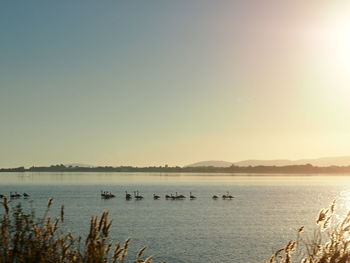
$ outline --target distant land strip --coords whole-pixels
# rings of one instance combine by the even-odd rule
[[[237,166],[233,165],[229,167],[215,167],[211,166],[201,167],[184,167],[176,166],[172,167],[168,166],[156,166],[144,167],[122,166],[117,167],[109,166],[86,167],[72,166],[67,166],[60,164],[61,165],[41,166],[33,166],[29,168],[22,167],[12,168],[1,168],[0,172],[145,172],[190,173],[265,173],[304,174],[319,174],[346,173],[350,173],[350,166],[332,166],[324,167],[314,166],[310,164],[300,165],[274,166]]]

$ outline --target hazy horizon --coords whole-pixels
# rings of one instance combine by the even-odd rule
[[[137,166],[158,165],[186,165],[196,161],[213,160],[236,161],[250,159],[303,159],[350,155],[350,123],[348,115],[350,111],[350,2],[317,0],[310,1],[244,0],[215,2],[202,0],[165,2],[158,0],[144,2],[88,1],[20,1],[2,1],[0,11],[1,48],[0,53],[0,124],[0,167],[33,166],[75,162],[99,165],[132,165]]]
[[[350,155],[348,156],[328,156],[317,158],[293,159],[248,159],[235,161],[229,160],[202,160],[193,162],[189,161],[184,165],[174,164],[170,165],[167,163],[155,165],[157,164],[134,165],[132,164],[119,164],[99,165],[92,163],[82,163],[72,162],[64,163],[56,162],[43,164],[39,165],[34,163],[30,165],[19,165],[15,167],[0,167],[0,169],[7,168],[25,167],[26,168],[44,166],[62,165],[67,166],[90,167],[106,166],[117,167],[124,166],[143,167],[147,167],[166,166],[173,167],[177,166],[181,167],[196,166],[200,166],[200,164],[204,164],[204,166],[227,167],[232,165],[241,166],[278,166],[299,165],[310,164],[314,166],[324,167],[329,166],[350,166]]]

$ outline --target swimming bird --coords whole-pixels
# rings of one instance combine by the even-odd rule
[[[181,200],[181,199],[185,199],[186,197],[185,196],[181,194],[182,195],[178,195],[177,191],[175,197],[175,198]]]
[[[131,194],[127,193],[127,191],[125,191],[125,196],[126,200],[131,200],[132,198]]]
[[[192,195],[191,191],[190,194],[190,200],[192,200],[196,199],[196,196]]]
[[[235,198],[233,196],[228,193],[230,192],[227,192],[227,198],[231,200],[233,198]]]
[[[29,196],[29,194],[25,193],[23,193],[23,197],[26,198],[30,197]]]
[[[144,198],[143,196],[139,195],[139,190],[138,192],[137,190],[135,195],[135,191],[134,194],[136,200],[140,200]]]
[[[116,196],[110,192],[106,191],[102,191],[101,189],[101,198],[106,199],[114,198]]]
[[[160,196],[153,194],[153,199],[156,200],[160,199]]]
[[[215,200],[219,198],[218,197],[217,195],[213,195],[212,198],[213,199]]]
[[[10,197],[13,198],[18,198],[22,196],[16,192],[12,193],[11,191],[10,193]]]

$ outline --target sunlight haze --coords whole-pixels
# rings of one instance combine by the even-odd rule
[[[0,167],[26,166],[76,162],[97,165],[183,165],[206,160],[222,160],[233,162],[248,159],[299,159],[350,155],[350,3],[346,1],[274,1],[248,0],[226,1],[72,1],[22,1],[1,1],[0,8],[1,56],[0,71],[0,147]]]

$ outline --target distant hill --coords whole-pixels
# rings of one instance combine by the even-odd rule
[[[350,156],[342,156],[340,157],[327,157],[315,159],[304,159],[295,161],[294,164],[302,164],[309,163],[315,166],[330,166],[334,165],[339,166],[346,166],[350,165]]]
[[[350,156],[341,156],[339,157],[329,157],[310,159],[289,160],[287,159],[265,160],[246,160],[237,162],[217,161],[205,161],[199,162],[185,166],[186,167],[206,167],[210,166],[217,167],[228,167],[232,165],[241,166],[245,167],[246,166],[276,166],[299,165],[310,164],[316,166],[323,167],[335,165],[336,166],[346,166],[350,165]]]

